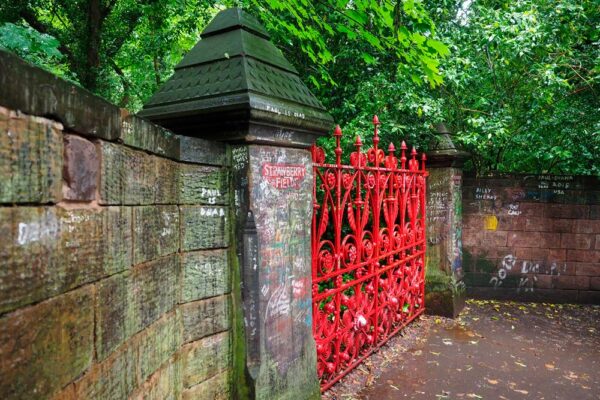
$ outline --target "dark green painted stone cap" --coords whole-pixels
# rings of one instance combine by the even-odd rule
[[[457,148],[453,142],[451,136],[452,134],[445,124],[441,123],[436,125],[436,130],[437,134],[433,141],[430,145],[430,149],[427,153],[427,163],[429,167],[454,167],[459,168],[463,166],[465,161],[471,157],[469,153]]]
[[[150,99],[139,114],[179,134],[232,142],[246,142],[269,143],[295,147],[304,147],[314,142],[317,136],[327,134],[333,125],[332,117],[301,80],[296,69],[287,61],[279,49],[269,41],[269,34],[256,18],[238,8],[232,8],[219,13],[203,31],[201,39],[176,67],[173,75]]]

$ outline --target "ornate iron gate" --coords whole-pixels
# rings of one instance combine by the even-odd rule
[[[326,164],[324,149],[315,146],[311,148],[314,165],[314,205],[312,229],[313,331],[317,347],[318,369],[322,390],[326,390],[407,324],[424,311],[425,202],[426,179],[425,154],[418,161],[416,149],[412,149],[409,160],[406,156],[406,143],[402,143],[400,160],[395,155],[395,147],[390,143],[387,156],[379,147],[378,120],[376,115],[373,120],[374,128],[373,146],[364,153],[360,137],[355,142],[356,151],[350,154],[350,165],[342,165],[341,129],[337,126],[334,133],[336,143],[334,164]]]

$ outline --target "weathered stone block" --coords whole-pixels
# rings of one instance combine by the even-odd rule
[[[573,263],[576,269],[576,275],[578,275],[595,276],[600,277],[600,262],[598,263]]]
[[[156,170],[156,185],[155,204],[174,204],[178,203],[179,189],[179,171],[180,165],[173,161],[165,158],[155,157],[151,157],[154,159],[154,163]]]
[[[139,358],[138,363],[140,381],[144,382],[179,349],[182,343],[182,332],[181,313],[177,310],[166,315],[150,326],[140,334],[138,353]]]
[[[180,201],[184,204],[205,204],[212,205],[216,204],[225,205],[229,203],[228,188],[228,169],[213,167],[185,164],[181,164],[180,169],[180,180],[181,184],[180,191]]]
[[[110,355],[110,357],[98,364],[94,364],[89,371],[75,383],[76,399],[81,400],[112,399],[126,399],[133,391],[137,387],[136,366],[137,359],[135,346],[125,345]]]
[[[229,246],[229,211],[227,207],[215,206],[181,206],[181,238],[182,242],[181,246],[182,250],[186,251],[198,249],[223,248]]]
[[[508,246],[523,247],[557,248],[560,248],[560,234],[556,233],[542,232],[511,232],[508,236]]]
[[[31,114],[41,116],[52,115],[61,121],[69,130],[110,140],[117,138],[120,127],[120,113],[118,108],[105,100],[93,94],[50,73],[23,61],[18,57],[5,51],[0,50],[0,71],[4,72],[0,76],[0,105]]]
[[[548,205],[546,204],[534,202],[530,203],[520,202],[519,205],[519,210],[521,213],[520,215],[524,217],[544,217],[544,216],[561,218],[559,215],[555,215],[551,212],[548,213],[546,212]]]
[[[231,398],[231,375],[230,371],[226,371],[207,380],[191,388],[183,390],[182,395],[183,400],[201,399],[222,400],[227,400]]]
[[[584,219],[588,218],[590,214],[590,206],[586,205],[564,204],[548,204],[547,207],[547,215],[556,218],[563,218]]]
[[[63,147],[61,125],[45,119],[12,112],[0,107],[0,114],[4,116],[0,121],[0,177],[2,181],[0,188],[0,203],[41,203],[56,202],[60,200],[62,188]]]
[[[101,141],[99,144],[101,157],[100,204],[151,204],[155,201],[157,186],[157,175],[156,158],[143,152],[133,150],[121,145]]]
[[[120,137],[124,144],[162,156],[174,159],[178,158],[179,148],[179,138],[169,131],[153,123],[136,116],[130,114],[125,110],[121,110],[122,120],[122,128],[120,133]]]
[[[198,138],[186,136],[179,136],[180,143],[179,160],[192,163],[214,165],[220,166],[228,164],[226,148],[225,144],[220,142],[210,141]]]
[[[207,250],[189,253],[184,253],[182,261],[183,269],[183,285],[181,302],[185,303],[196,300],[225,294],[230,292],[230,271],[228,263],[226,250]]]
[[[227,330],[231,327],[230,296],[227,295],[185,304],[182,307],[183,318],[184,338],[185,343],[200,339],[213,334]]]
[[[157,371],[131,396],[131,400],[178,400],[181,398],[182,384],[181,362],[179,357],[172,357],[161,369]]]
[[[600,219],[600,205],[590,205],[590,219],[595,220],[596,220]]]
[[[479,235],[483,237],[483,242],[486,246],[493,247],[503,247],[507,246],[508,232],[504,231],[479,231]]]
[[[590,277],[590,289],[600,291],[600,276]]]
[[[0,242],[0,260],[3,260],[3,266],[0,272],[0,309],[1,311],[4,298],[4,280],[6,276],[10,274],[5,264],[11,264],[14,250],[13,233],[13,220],[14,208],[0,207],[0,238],[4,238]]]
[[[133,208],[129,207],[121,207],[111,206],[103,209],[103,214],[102,229],[104,264],[105,272],[109,275],[122,271],[130,267],[133,263],[133,239],[132,235],[133,219]]]
[[[588,290],[590,286],[590,278],[587,276],[573,276],[562,275],[558,276],[553,276],[553,287],[560,289],[567,289]]]
[[[97,183],[100,165],[96,147],[93,143],[81,137],[74,135],[64,135],[64,156],[63,175],[64,181],[63,194],[64,198],[69,200],[88,201],[94,200],[96,195]]]
[[[136,333],[148,326],[173,309],[176,303],[179,277],[179,256],[164,257],[147,264],[137,266],[131,271],[115,275],[98,282],[97,299],[96,347],[98,360],[103,360]],[[182,319],[178,315],[171,319]]]
[[[3,253],[10,254],[4,266],[0,271],[0,312],[4,312],[29,303],[50,297],[124,269],[131,263],[127,251],[120,251],[132,243],[128,238],[131,227],[127,224],[128,216],[126,211],[121,212],[118,208],[98,210],[89,209],[67,210],[60,208],[36,207],[20,207],[3,210],[5,221],[12,221],[15,228],[8,231],[2,244]],[[107,231],[112,231],[108,237],[103,234]]]
[[[215,335],[213,335],[187,345],[182,349],[183,359],[183,382],[185,389],[200,383],[232,367],[232,360],[230,332],[226,331]]]
[[[92,286],[86,286],[79,289],[4,316],[0,321],[0,377],[0,397],[7,399],[29,399],[50,397],[52,393],[67,385],[89,367],[93,354],[93,330],[94,320]]]
[[[571,249],[582,249],[586,250],[592,248],[594,241],[594,236],[590,234],[577,234],[561,233],[561,247]]]
[[[134,326],[136,327],[135,331],[138,331],[149,325],[156,320],[162,315],[173,309],[177,303],[180,278],[180,259],[178,255],[170,255],[146,264],[134,267],[131,276],[131,282],[132,286],[129,290],[133,295],[133,306],[135,318]]]
[[[582,291],[578,291],[578,295],[577,299],[578,303],[591,304],[600,304],[600,291],[593,290],[589,291],[585,291],[581,290]]]
[[[510,254],[514,255],[517,259],[517,264],[521,264],[521,261],[536,262],[536,261],[541,262],[562,262],[566,261],[566,249],[559,249],[537,248],[530,247],[528,248],[522,248],[513,248],[511,251],[504,254],[501,256],[503,257]]]
[[[567,252],[567,260],[570,261],[583,262],[600,263],[600,251],[575,250],[570,250],[570,248]]]
[[[134,207],[134,264],[138,264],[168,254],[176,252],[179,247],[179,211],[177,206],[156,206]]]
[[[562,233],[567,233],[572,232],[574,223],[574,220],[570,219],[560,219],[556,218],[558,219],[552,219],[552,230],[553,232]]]
[[[538,217],[525,217],[521,223],[514,228],[514,230],[521,230],[530,231],[545,232],[552,231],[552,220],[548,218]],[[525,224],[525,226],[521,225],[523,221]]]
[[[97,283],[96,300],[96,317],[95,334],[97,358],[101,361],[107,357],[119,346],[127,340],[134,331],[133,320],[132,293],[129,292],[130,285],[130,271],[124,273],[115,275],[101,281]]]
[[[587,233],[589,234],[594,233],[600,233],[600,220],[592,220],[580,219],[574,221],[574,233]]]

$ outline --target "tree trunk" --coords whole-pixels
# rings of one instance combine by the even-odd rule
[[[81,82],[84,87],[91,91],[96,91],[98,84],[98,75],[100,64],[101,31],[103,19],[102,14],[100,0],[88,0],[87,37],[87,43],[85,43],[86,61],[85,59],[86,66],[82,69]]]

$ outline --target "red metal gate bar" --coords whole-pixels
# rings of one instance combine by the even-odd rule
[[[361,140],[358,136],[355,143],[356,151],[350,154],[350,165],[342,165],[341,128],[336,127],[334,135],[336,141],[335,164],[326,164],[324,149],[315,146],[311,148],[314,165],[314,205],[312,229],[313,317],[313,331],[317,346],[318,370],[322,390],[326,390],[407,324],[424,311],[425,206],[426,170],[424,153],[419,164],[416,149],[412,149],[410,160],[406,156],[407,145],[402,142],[399,166],[393,144],[389,144],[387,156],[379,147],[378,120],[376,115],[373,120],[374,128],[373,147],[363,153]]]

